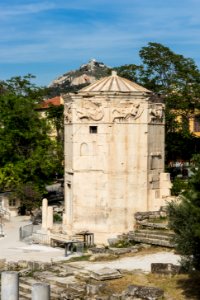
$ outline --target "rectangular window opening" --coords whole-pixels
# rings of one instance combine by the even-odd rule
[[[200,117],[198,116],[197,115],[194,119],[194,132],[200,132]]]
[[[16,200],[14,199],[10,199],[9,202],[9,206],[14,207],[16,206]]]
[[[97,126],[89,126],[89,132],[92,134],[96,134],[97,132]]]

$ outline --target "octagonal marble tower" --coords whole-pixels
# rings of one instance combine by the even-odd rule
[[[118,76],[114,71],[111,76],[99,80],[83,89],[77,94],[64,94],[65,108],[65,211],[63,225],[65,231],[70,235],[86,230],[94,233],[95,243],[107,243],[107,239],[134,229],[134,213],[138,211],[158,210],[164,203],[164,198],[170,195],[170,184],[169,175],[164,172],[164,106],[152,92],[128,80]]]

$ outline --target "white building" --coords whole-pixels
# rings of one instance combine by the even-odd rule
[[[63,226],[68,235],[87,230],[94,233],[96,243],[106,243],[108,238],[133,230],[134,226],[134,213],[138,211],[158,210],[165,201],[165,197],[170,195],[170,182],[168,174],[164,172],[164,106],[152,92],[128,80],[117,76],[114,71],[112,76],[101,79],[83,89],[77,94],[68,94],[64,96],[65,104],[65,212]]]
[[[9,218],[11,215],[11,217],[19,215],[18,214],[18,210],[20,206],[20,200],[16,199],[10,197],[11,193],[12,192],[0,192],[0,214],[2,217]]]

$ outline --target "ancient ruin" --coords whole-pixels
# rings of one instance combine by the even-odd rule
[[[164,130],[165,125],[164,106],[161,99],[148,90],[137,84],[118,76],[114,71],[111,76],[102,79],[93,83],[76,94],[69,94],[63,95],[65,103],[65,212],[63,218],[63,230],[68,236],[72,236],[83,231],[94,233],[95,243],[107,243],[108,239],[113,238],[120,234],[125,233],[134,229],[134,213],[141,211],[159,210],[161,206],[165,204],[166,197],[170,196],[170,181],[169,174],[164,172]]]

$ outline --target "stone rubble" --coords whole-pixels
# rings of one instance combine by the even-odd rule
[[[127,273],[117,269],[105,267],[94,270],[87,270],[78,262],[74,263],[66,262],[60,263],[62,262],[43,263],[35,261],[29,261],[21,260],[17,262],[8,262],[5,260],[0,260],[0,271],[9,270],[14,270],[19,272],[20,278],[20,300],[31,299],[31,289],[33,284],[39,282],[44,282],[50,284],[51,288],[51,300],[133,300],[157,300],[164,299],[164,291],[158,288],[146,286],[144,286],[146,283],[148,286],[148,281],[141,281],[143,282],[143,286],[135,285],[130,285],[122,293],[115,293],[109,290],[109,280],[114,280],[126,276]],[[167,275],[172,275],[180,273],[180,267],[171,263],[151,263],[151,273]],[[144,276],[144,272],[140,271],[142,276]]]
[[[181,271],[181,267],[179,265],[175,265],[170,263],[152,263],[151,266],[151,273],[157,274],[172,275],[179,274]]]
[[[106,280],[110,280],[120,278],[122,277],[122,274],[117,270],[109,268],[103,268],[92,272],[91,273],[90,277],[99,281]]]
[[[121,296],[121,300],[129,300],[136,299],[153,300],[157,300],[162,299],[162,298],[164,295],[164,291],[161,289],[152,287],[140,286],[135,285],[131,285],[123,292]]]

